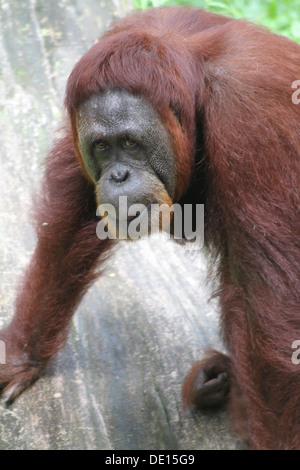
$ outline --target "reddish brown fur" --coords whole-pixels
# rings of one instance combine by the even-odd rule
[[[9,362],[0,374],[0,382],[6,386],[7,397],[13,398],[32,381],[64,341],[71,314],[94,277],[95,269],[112,242],[101,242],[95,235],[96,218],[93,186],[85,179],[80,168],[83,164],[77,145],[76,110],[83,99],[108,88],[121,88],[146,96],[160,115],[171,135],[176,156],[177,181],[175,201],[205,203],[205,234],[221,304],[224,336],[230,355],[231,398],[229,406],[237,429],[245,435],[254,449],[300,449],[300,366],[292,364],[292,341],[300,338],[299,302],[300,290],[300,107],[291,102],[292,82],[300,78],[300,46],[282,37],[277,36],[244,21],[232,20],[201,11],[177,8],[152,10],[126,18],[105,35],[78,63],[69,79],[66,98],[73,134],[67,130],[65,139],[58,142],[48,160],[37,220],[39,241],[17,300],[15,316],[10,326],[0,334],[7,341]],[[185,391],[186,402],[191,399],[188,387]],[[16,383],[14,394],[9,388]]]

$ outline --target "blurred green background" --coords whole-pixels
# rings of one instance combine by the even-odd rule
[[[162,6],[187,5],[203,8],[223,15],[235,18],[245,18],[254,22],[265,26],[277,33],[287,36],[300,43],[300,0],[225,0],[221,1],[205,0],[134,0],[135,7],[141,9],[145,9],[151,6],[157,7]]]

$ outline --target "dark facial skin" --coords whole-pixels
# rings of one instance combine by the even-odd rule
[[[158,115],[146,99],[131,94],[123,90],[111,90],[91,97],[80,106],[78,112],[78,120],[79,148],[87,171],[97,187],[97,199],[102,204],[113,204],[117,209],[119,196],[128,196],[128,205],[138,203],[148,205],[154,202],[159,203],[164,199],[163,193],[172,200],[175,188],[175,160],[170,137]]]

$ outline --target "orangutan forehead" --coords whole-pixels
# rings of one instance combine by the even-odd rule
[[[109,120],[112,122],[116,122],[128,120],[140,120],[141,114],[146,115],[146,118],[156,119],[158,118],[157,114],[150,103],[143,96],[136,95],[124,90],[114,89],[116,90],[110,90],[93,95],[83,102],[79,107],[79,117],[88,112],[90,116],[95,117],[99,120],[105,122]]]
[[[157,134],[164,135],[165,140],[168,138],[168,134],[158,114],[145,97],[133,94],[125,90],[114,89],[116,90],[110,90],[93,95],[86,100],[79,106],[77,116],[79,128],[86,132],[105,135],[115,131],[119,133],[134,133],[135,137],[146,138],[150,138]]]

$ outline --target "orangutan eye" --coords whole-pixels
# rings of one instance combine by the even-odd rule
[[[124,141],[124,145],[127,147],[132,147],[136,146],[136,142],[133,140],[127,137],[126,137]]]
[[[108,147],[108,143],[103,140],[97,140],[94,144],[94,148],[97,150],[103,151],[107,149]]]

